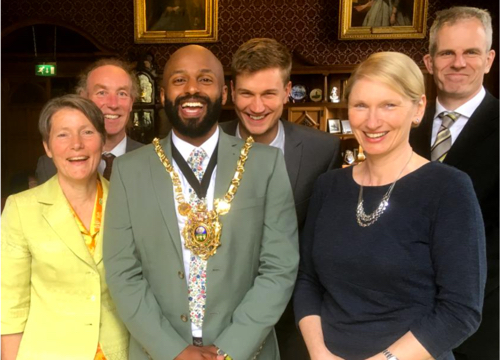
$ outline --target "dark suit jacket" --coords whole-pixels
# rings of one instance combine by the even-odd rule
[[[285,161],[287,170],[293,190],[295,204],[299,227],[300,230],[305,222],[309,201],[312,194],[314,184],[319,175],[329,170],[341,167],[342,161],[340,151],[340,140],[336,137],[320,131],[286,121],[281,120],[284,126],[285,136]],[[227,133],[235,136],[238,120],[233,121],[220,123],[221,128]]]
[[[487,247],[488,274],[485,292],[485,304],[483,312],[483,322],[477,333],[470,338],[459,350],[468,355],[468,359],[478,359],[487,360],[493,352],[498,356],[498,312],[499,264],[499,101],[487,92],[484,99],[468,121],[445,158],[444,163],[455,167],[467,173],[471,178],[484,218]],[[410,142],[415,152],[424,157],[430,159],[432,125],[435,112],[435,103],[428,106],[421,124],[418,128],[412,130],[410,137]],[[495,303],[492,314],[488,312],[490,301]],[[489,348],[491,352],[485,353]]]
[[[45,182],[56,174],[57,170],[53,162],[53,160],[46,155],[43,155],[39,157],[36,170],[36,175],[39,185]],[[141,143],[134,140],[127,136],[126,149],[126,153],[134,150],[144,145]]]

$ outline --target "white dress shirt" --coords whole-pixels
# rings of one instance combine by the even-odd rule
[[[126,153],[127,137],[126,135],[112,150],[108,152],[104,150],[103,154],[111,153],[112,154],[116,157],[118,157],[125,154]],[[98,167],[98,172],[102,175],[104,171],[106,166],[106,163],[102,158]]]
[[[180,236],[182,243],[182,249],[184,269],[186,274],[185,278],[189,287],[189,274],[191,251],[184,246],[185,240],[182,234],[186,221],[186,217],[179,214],[177,207],[177,201],[175,206]],[[208,155],[201,164],[201,165],[205,171],[217,145],[219,137],[219,129],[218,126],[214,134],[198,148],[202,148]],[[172,130],[172,139],[173,143],[186,162],[192,151],[197,148],[191,144],[177,137]],[[217,166],[215,166],[210,181],[206,196],[206,203],[208,211],[213,209],[215,181]],[[184,197],[187,203],[190,196],[189,191],[190,185],[186,178],[183,174],[176,162],[172,159],[172,164],[180,179]],[[202,337],[202,329],[191,323],[192,333],[193,337]],[[173,189],[172,190],[175,200],[175,193]],[[186,302],[187,300],[187,293],[186,295]]]
[[[477,108],[483,100],[486,94],[484,87],[481,87],[481,90],[471,99],[453,111],[461,115],[460,116],[449,129],[451,134],[451,140],[453,145],[460,133],[465,126],[467,122]],[[438,116],[441,112],[446,111],[452,111],[445,108],[439,101],[437,98],[436,103],[436,111],[434,115],[434,120],[432,129],[431,146],[433,145],[435,141],[441,125],[442,121]]]
[[[278,131],[276,136],[273,140],[269,145],[280,149],[284,156],[285,148],[285,138],[284,127],[281,121],[282,120],[278,120]],[[241,139],[239,121],[236,128],[236,131],[235,136]],[[245,140],[247,139],[242,139]]]

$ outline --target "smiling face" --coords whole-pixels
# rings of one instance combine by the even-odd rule
[[[476,19],[460,20],[452,25],[445,24],[438,32],[436,36],[436,51],[434,55],[426,55],[423,59],[428,70],[434,77],[438,90],[438,98],[449,110],[453,110],[469,100],[479,92],[483,83],[484,74],[488,73],[494,60],[495,54],[493,50],[487,51],[486,33],[480,21]]]
[[[291,81],[284,85],[282,71],[278,68],[270,68],[251,73],[245,73],[237,75],[235,83],[231,82],[232,90],[232,99],[235,106],[235,111],[239,117],[241,129],[244,136],[253,135],[256,141],[267,144],[271,143],[276,136],[278,131],[278,122],[283,112],[283,107],[287,103],[291,88]]]
[[[224,84],[223,70],[221,64],[210,51],[200,46],[185,46],[172,55],[165,68],[163,82],[163,87],[161,91],[161,99],[170,122],[171,122],[174,130],[179,137],[191,143],[202,143],[212,135],[215,131],[220,113],[220,109],[227,99],[227,88]]]
[[[411,129],[412,121],[423,116],[425,108],[425,96],[416,104],[409,99],[401,95],[382,82],[361,78],[353,86],[348,101],[348,114],[351,127],[356,138],[366,153],[372,155],[383,155],[404,150],[409,144],[409,134]]]
[[[100,108],[104,115],[105,121],[105,127],[108,138],[116,137],[122,139],[126,133],[126,128],[132,108],[134,100],[131,94],[132,90],[132,82],[129,75],[122,69],[113,65],[105,65],[92,70],[88,76],[86,94],[80,94],[91,100]]]
[[[100,162],[103,145],[102,137],[89,120],[81,111],[69,108],[63,108],[55,113],[52,117],[48,142],[43,143],[47,156],[52,158],[56,167],[60,181],[71,182],[87,180],[97,177],[97,168]]]

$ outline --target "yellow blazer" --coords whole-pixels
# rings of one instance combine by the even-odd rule
[[[36,188],[9,197],[2,215],[1,262],[1,334],[24,333],[17,359],[64,360],[93,360],[99,342],[107,360],[128,360],[128,332],[118,316],[106,284],[102,256],[102,229],[98,236],[94,258],[90,255],[56,176]],[[105,204],[108,192],[108,182],[102,178]]]

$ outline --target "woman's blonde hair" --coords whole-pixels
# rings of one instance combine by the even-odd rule
[[[416,103],[420,101],[425,92],[425,86],[423,74],[418,66],[411,58],[404,54],[396,52],[379,52],[371,55],[356,68],[349,79],[345,91],[345,96],[347,100],[353,87],[358,80],[363,79],[367,79],[380,82],[386,85],[401,95]]]

